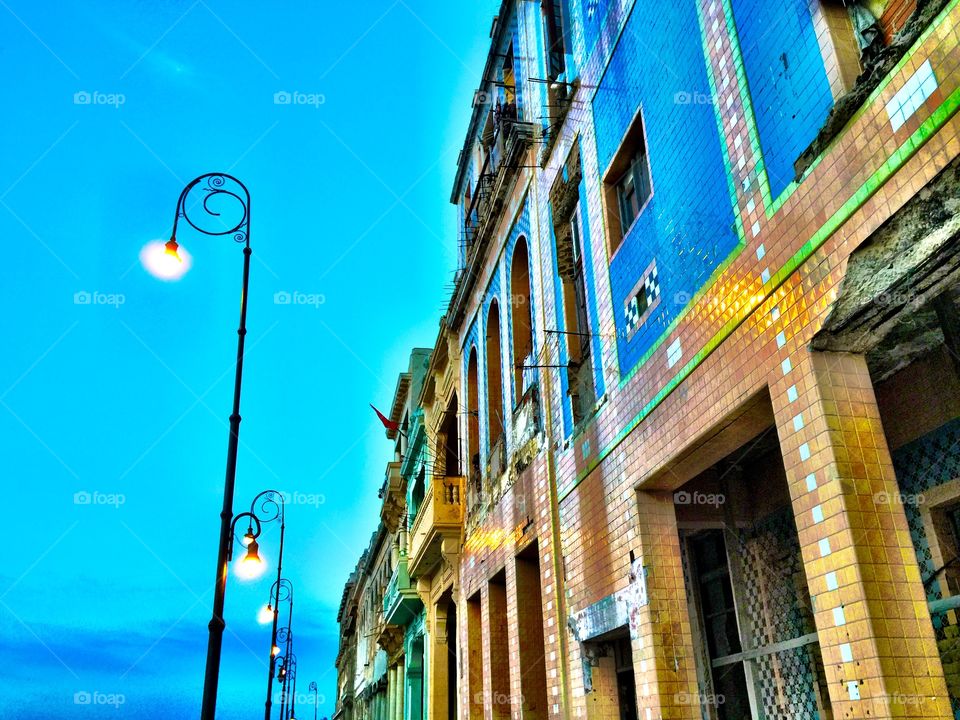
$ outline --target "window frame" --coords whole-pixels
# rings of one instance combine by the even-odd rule
[[[642,104],[637,109],[622,138],[619,146],[601,177],[601,193],[605,218],[608,259],[611,263],[628,236],[655,196],[655,185],[653,177],[646,122]],[[627,225],[623,222],[624,212],[621,188],[625,180],[630,180],[636,199],[636,213]],[[645,189],[644,196],[639,194]]]

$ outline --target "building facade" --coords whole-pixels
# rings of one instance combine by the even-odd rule
[[[960,718],[960,317],[957,306],[960,245],[960,1],[842,0],[504,0],[496,19],[451,198],[462,228],[456,285],[432,352],[421,356],[422,382],[399,383],[391,414],[397,447],[384,487],[384,532],[392,549],[381,637],[390,720],[858,718]],[[345,591],[362,608],[367,592],[356,577]],[[355,678],[364,654],[357,640]]]

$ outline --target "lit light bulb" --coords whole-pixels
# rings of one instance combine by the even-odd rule
[[[265,571],[265,565],[258,553],[258,543],[253,539],[247,547],[247,553],[240,560],[237,564],[236,572],[239,578],[247,580],[254,579],[260,576]]]
[[[258,614],[258,622],[262,624],[267,624],[273,621],[273,609],[270,603],[261,608]]]
[[[248,527],[247,531],[241,539],[241,544],[245,547],[249,547],[255,540],[255,535],[253,534],[252,527]]]
[[[192,256],[172,239],[166,243],[160,240],[155,240],[148,243],[142,248],[139,255],[141,263],[148,272],[155,277],[167,281],[179,280],[192,266]]]
[[[275,656],[279,655],[280,651],[280,650],[279,646],[275,645],[274,645],[272,649],[272,655]]]

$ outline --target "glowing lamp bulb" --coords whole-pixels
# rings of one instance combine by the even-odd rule
[[[258,548],[258,543],[252,539],[247,548],[247,552],[243,558],[239,561],[237,569],[237,575],[242,579],[254,579],[262,574],[265,568],[262,560],[259,555]]]
[[[176,259],[178,262],[182,262],[182,259],[179,253],[179,245],[173,237],[165,245],[165,253],[170,256]]]
[[[241,544],[245,547],[249,547],[255,540],[255,535],[253,534],[252,527],[248,527],[247,531],[241,539]]]
[[[262,624],[266,624],[270,623],[273,619],[273,609],[270,603],[261,608],[258,614],[258,622]]]
[[[274,645],[272,649],[272,655],[275,656],[279,655],[280,651],[280,650],[279,646],[275,645]]]

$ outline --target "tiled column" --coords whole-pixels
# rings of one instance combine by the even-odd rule
[[[896,480],[865,358],[861,355],[813,352],[801,347],[782,363],[771,393],[827,677],[834,718],[946,718],[952,715],[916,558]]]
[[[634,665],[640,718],[654,717],[700,720],[700,709],[695,662],[685,589],[675,508],[672,495],[668,493],[650,493],[638,492],[638,534],[640,541],[639,556],[647,570],[648,605],[640,608],[638,622],[633,630]]]
[[[387,706],[387,711],[386,716],[387,720],[394,720],[395,716],[395,711],[397,691],[397,677],[396,666],[388,668]]]

